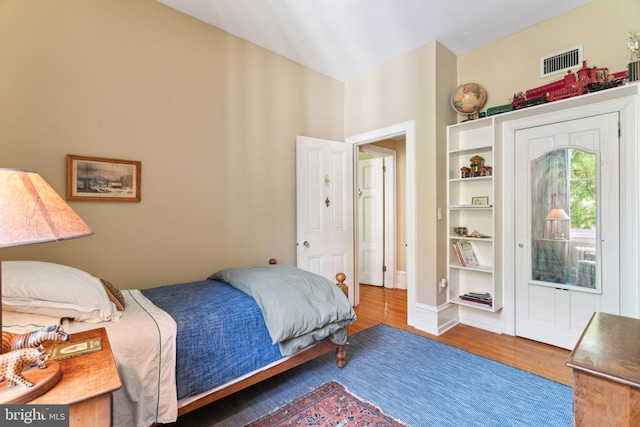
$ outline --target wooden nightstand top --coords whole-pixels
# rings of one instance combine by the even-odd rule
[[[617,382],[640,388],[640,342],[637,338],[640,333],[640,319],[632,318],[597,312],[592,317],[582,336],[571,353],[566,364],[575,370],[582,371]]]
[[[98,337],[102,338],[102,350],[94,353],[79,356],[59,361],[62,373],[62,377],[56,385],[46,393],[31,401],[30,404],[71,404],[83,401],[115,391],[122,386],[112,353],[110,343],[105,328],[99,328],[70,335],[70,343],[76,342],[91,338]]]

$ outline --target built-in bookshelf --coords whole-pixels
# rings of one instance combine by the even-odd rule
[[[501,287],[496,285],[494,270],[495,249],[494,238],[496,229],[495,220],[495,204],[494,177],[497,172],[494,162],[494,131],[493,122],[489,117],[461,123],[449,126],[447,136],[448,145],[447,166],[448,175],[447,196],[447,219],[449,252],[448,259],[448,268],[449,302],[488,311],[499,311],[502,307]]]

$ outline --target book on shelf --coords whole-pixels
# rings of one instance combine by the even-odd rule
[[[463,265],[469,267],[474,266],[479,266],[479,263],[475,253],[471,244],[469,241],[460,241],[458,242],[465,264]]]
[[[454,242],[452,245],[452,248],[457,260],[458,260],[458,264],[461,266],[466,266],[465,260],[462,253],[460,246],[458,242]]]
[[[459,296],[460,299],[463,300],[487,305],[492,307],[492,297],[490,293],[484,293],[470,292]]]
[[[481,298],[490,299],[492,298],[490,293],[488,292],[469,292],[464,295],[467,295],[473,297]]]
[[[49,350],[50,356],[50,360],[54,360],[58,361],[73,357],[79,356],[96,352],[102,350],[102,344],[100,336],[95,338],[87,339],[82,341],[71,343],[67,343],[51,347]]]

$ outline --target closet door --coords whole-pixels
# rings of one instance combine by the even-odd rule
[[[618,113],[602,115],[516,131],[515,139],[516,227],[516,335],[569,349],[573,348],[594,311],[619,314],[619,164]]]

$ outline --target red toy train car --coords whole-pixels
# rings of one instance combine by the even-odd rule
[[[627,70],[615,73],[609,74],[607,68],[587,67],[585,60],[581,69],[576,73],[568,72],[563,79],[535,88],[527,90],[525,93],[514,94],[511,104],[488,108],[486,114],[489,116],[554,101],[614,87],[622,85],[627,81],[628,75]]]
[[[515,95],[512,104],[516,109],[580,95],[621,85],[627,80],[627,71],[622,71],[608,75],[608,68],[587,67],[586,61],[583,61],[583,67],[576,73],[568,72],[563,79],[535,88],[527,90],[524,97]]]

